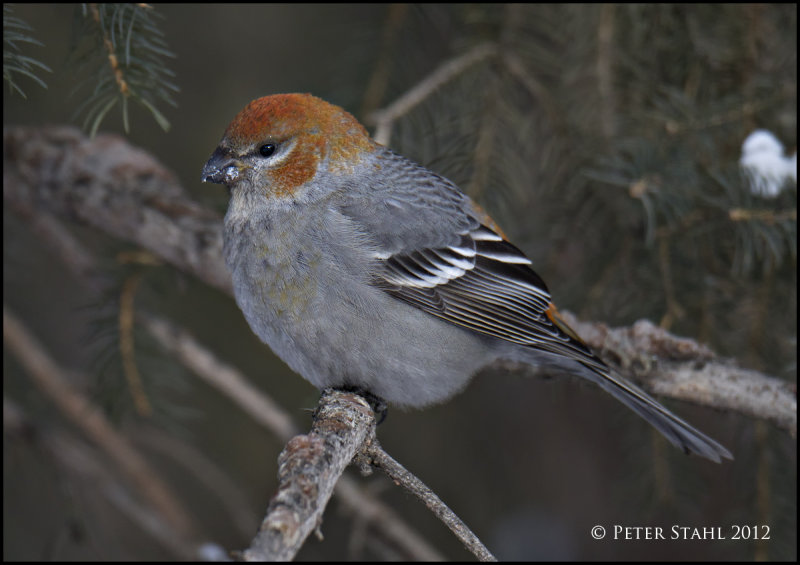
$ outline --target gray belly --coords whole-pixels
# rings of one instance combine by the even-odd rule
[[[253,331],[288,365],[318,388],[347,385],[362,387],[394,404],[420,406],[442,401],[462,389],[474,372],[492,360],[484,339],[441,320],[393,298],[381,290],[340,271],[333,265],[313,264],[324,260],[309,250],[305,265],[275,263],[255,269],[241,267],[234,272],[234,287],[237,301]]]

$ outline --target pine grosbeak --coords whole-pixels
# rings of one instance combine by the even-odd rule
[[[364,127],[345,110],[308,94],[280,94],[251,101],[233,120],[202,171],[202,180],[226,185],[232,195],[224,223],[224,257],[232,276],[235,298],[253,331],[291,367],[317,387],[356,387],[400,406],[422,406],[442,401],[457,393],[479,369],[499,359],[569,370],[599,385],[653,425],[674,445],[717,462],[732,455],[722,446],[677,417],[639,389],[610,370],[557,315],[546,286],[523,253],[504,239],[493,221],[450,181],[372,141]]]

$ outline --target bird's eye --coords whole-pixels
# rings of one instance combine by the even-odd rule
[[[276,149],[276,145],[272,143],[268,143],[263,145],[259,148],[259,152],[261,156],[265,157],[269,157],[274,153]]]

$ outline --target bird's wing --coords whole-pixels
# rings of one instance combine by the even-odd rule
[[[560,317],[541,278],[530,267],[530,262],[523,253],[484,224],[461,233],[459,244],[443,247],[423,248],[392,255],[386,259],[377,284],[393,296],[442,319],[477,332],[572,359],[590,370],[582,374],[621,401],[657,428],[671,442],[687,452],[695,452],[718,463],[722,457],[733,458],[728,450],[669,411],[643,391],[614,372],[598,358]]]
[[[409,250],[386,257],[375,283],[393,296],[453,324],[515,343],[570,357],[589,366],[600,368],[606,367],[558,316],[545,283],[530,267],[530,261],[522,252],[491,229],[476,222],[476,227],[460,232],[456,245]]]
[[[374,245],[377,267],[371,282],[393,296],[442,319],[477,332],[563,355],[597,368],[606,367],[564,322],[559,320],[545,283],[530,267],[530,260],[518,249],[503,238],[492,221],[448,180],[382,147],[379,157],[380,171],[367,186],[354,186],[342,192],[337,209],[354,222]]]

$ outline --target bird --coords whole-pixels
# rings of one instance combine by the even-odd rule
[[[508,241],[495,222],[451,181],[373,141],[365,127],[349,112],[309,93],[273,94],[253,100],[233,118],[202,171],[201,181],[225,185],[231,195],[223,226],[223,253],[232,281],[235,299],[254,333],[292,369],[318,388],[360,389],[399,407],[420,407],[443,402],[462,390],[474,374],[489,364],[505,360],[575,374],[593,382],[650,423],[678,448],[716,462],[733,457],[725,447],[688,424],[604,363],[564,321],[553,304],[548,288],[521,250]]]

